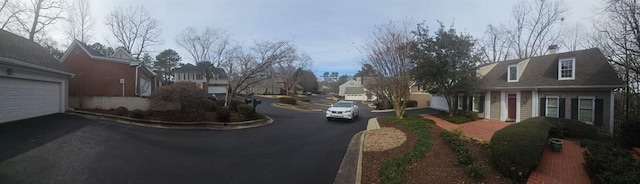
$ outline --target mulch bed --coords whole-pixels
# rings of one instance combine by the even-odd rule
[[[489,150],[472,141],[467,142],[467,146],[474,154],[477,160],[481,163],[489,170],[486,179],[482,181],[477,181],[473,179],[464,171],[464,167],[456,165],[456,158],[453,149],[438,135],[445,130],[437,126],[433,126],[432,131],[432,147],[421,161],[408,167],[407,168],[403,177],[403,183],[483,183],[495,183],[499,184],[503,183],[507,184],[514,183],[509,179],[504,177],[499,173],[494,170],[490,158],[490,154]],[[362,183],[380,183],[379,176],[379,168],[384,162],[401,154],[409,150],[416,141],[417,137],[409,131],[400,126],[384,120],[382,118],[378,118],[381,127],[394,127],[404,132],[407,136],[407,141],[399,147],[389,150],[381,152],[363,152],[363,160]]]

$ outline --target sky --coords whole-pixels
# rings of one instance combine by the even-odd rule
[[[163,43],[149,48],[153,56],[165,49],[175,49],[182,57],[184,62],[190,62],[188,53],[177,45],[175,41],[176,36],[187,27],[193,27],[200,30],[209,27],[223,30],[230,34],[232,40],[244,46],[251,46],[256,41],[288,40],[310,55],[313,61],[312,69],[317,76],[325,72],[336,72],[353,75],[360,69],[363,57],[360,51],[366,40],[370,38],[376,25],[381,25],[393,20],[405,20],[417,22],[425,22],[428,27],[437,28],[439,20],[448,25],[453,24],[458,31],[464,31],[477,38],[481,38],[488,24],[506,24],[510,21],[511,9],[517,0],[347,0],[89,0],[95,21],[92,42],[116,43],[104,23],[104,17],[115,8],[136,5],[142,5],[149,11],[150,15],[160,21],[162,32],[160,37]],[[581,22],[585,25],[590,25],[590,21],[601,4],[601,0],[563,0],[569,11],[563,23],[570,24]],[[62,33],[52,33],[60,43],[64,43]]]

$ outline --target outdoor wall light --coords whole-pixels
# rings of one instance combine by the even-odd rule
[[[12,75],[14,71],[10,68],[6,70],[7,75]]]

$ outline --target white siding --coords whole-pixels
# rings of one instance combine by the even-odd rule
[[[431,98],[431,105],[430,103],[431,108],[444,111],[448,111],[449,109],[449,107],[445,97],[436,95],[433,95]]]

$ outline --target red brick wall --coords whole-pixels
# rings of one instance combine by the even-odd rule
[[[120,79],[124,79],[124,96],[135,96],[135,73],[136,67],[126,64],[103,60],[97,60],[91,59],[87,53],[82,50],[79,46],[74,45],[74,48],[67,58],[63,61],[63,65],[76,75],[69,81],[69,96],[123,96],[123,87],[120,83]],[[148,77],[153,84],[152,88],[153,90],[155,84],[153,77]],[[139,74],[144,74],[143,70],[139,70]]]

